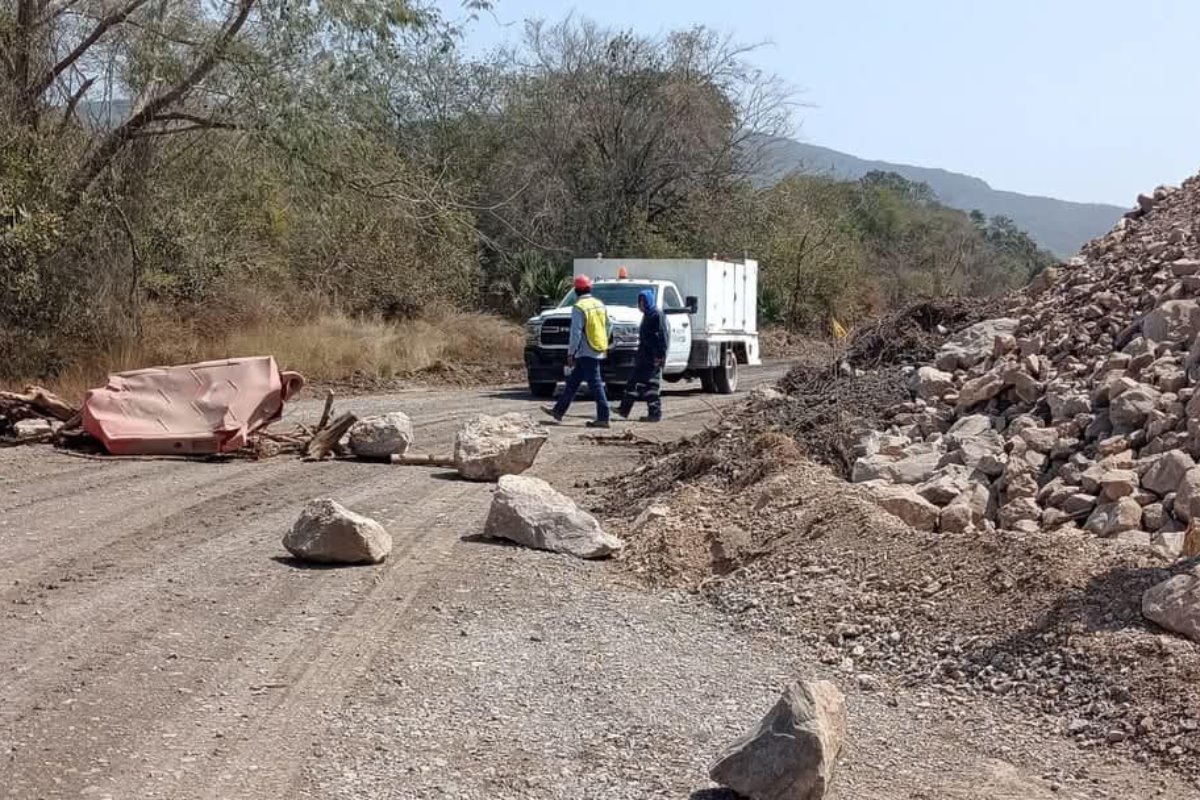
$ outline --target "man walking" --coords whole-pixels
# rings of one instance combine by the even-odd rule
[[[648,414],[639,421],[658,422],[662,420],[662,408],[660,394],[662,371],[668,349],[669,333],[665,317],[656,305],[653,291],[648,289],[639,292],[638,305],[643,314],[640,326],[638,348],[633,375],[627,386],[618,411],[619,416],[627,418],[636,402],[643,399],[648,405]]]
[[[576,300],[572,313],[566,364],[571,370],[559,399],[553,407],[544,407],[542,411],[561,423],[581,384],[586,382],[596,401],[596,419],[588,422],[587,427],[610,428],[610,409],[601,372],[601,367],[609,346],[611,326],[604,304],[591,294],[592,282],[587,275],[578,275],[574,281]]]

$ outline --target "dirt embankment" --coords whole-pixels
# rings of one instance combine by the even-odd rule
[[[893,685],[935,688],[944,710],[981,702],[1004,708],[1046,737],[1067,737],[1086,749],[1112,750],[1197,779],[1200,771],[1200,647],[1155,628],[1141,617],[1140,596],[1146,587],[1196,565],[1187,561],[1172,565],[1146,549],[1123,547],[1074,530],[1020,535],[988,529],[959,534],[917,532],[879,509],[863,491],[838,478],[848,466],[846,447],[855,428],[878,426],[886,409],[908,394],[899,370],[931,357],[947,333],[996,313],[994,305],[966,310],[933,306],[907,310],[858,335],[846,354],[847,366],[800,364],[780,383],[780,393],[759,393],[695,436],[649,455],[635,471],[612,481],[596,504],[604,515],[629,520],[638,516],[625,562],[641,579],[657,585],[691,588],[748,628],[784,631],[850,680],[869,687]]]

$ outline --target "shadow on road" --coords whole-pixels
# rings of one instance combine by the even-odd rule
[[[741,796],[728,789],[720,788],[711,788],[696,791],[689,795],[688,800],[742,800]]]
[[[306,571],[323,571],[378,567],[378,565],[369,563],[357,564],[331,564],[309,562],[292,556],[272,556],[271,560],[294,569]]]

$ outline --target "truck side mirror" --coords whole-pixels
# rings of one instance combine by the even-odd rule
[[[689,296],[685,298],[685,306],[689,314],[696,314],[698,311],[698,298],[694,296]]]
[[[539,296],[539,311],[545,311],[553,308],[553,304],[548,296]]]

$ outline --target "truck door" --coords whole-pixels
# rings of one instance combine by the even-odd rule
[[[665,369],[666,373],[677,373],[686,370],[690,357],[692,332],[690,315],[683,313],[666,315],[670,337]],[[683,302],[676,288],[671,285],[666,285],[662,294],[662,306],[663,310],[683,308]]]

